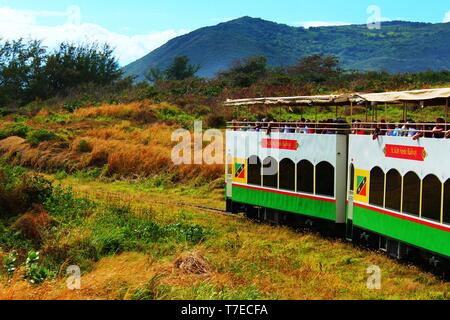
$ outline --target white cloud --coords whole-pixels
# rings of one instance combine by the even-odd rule
[[[308,29],[308,28],[315,27],[334,26],[338,26],[351,25],[352,23],[347,22],[343,22],[323,21],[308,21],[306,22],[301,22],[296,24],[297,26],[301,26]]]
[[[173,38],[186,33],[186,30],[168,30],[135,35],[130,36],[123,34],[113,32],[99,25],[91,23],[81,23],[81,15],[79,7],[75,6],[71,6],[65,12],[49,11],[33,11],[17,10],[7,7],[0,7],[0,37],[3,39],[10,39],[27,38],[43,40],[44,44],[50,48],[54,48],[60,43],[65,41],[77,43],[97,42],[102,43],[108,43],[114,48],[121,65],[125,65],[143,56],[162,45]],[[58,25],[45,25],[38,22],[38,17],[67,17],[66,22]]]
[[[446,23],[450,22],[450,11],[446,13],[444,17],[443,22]]]

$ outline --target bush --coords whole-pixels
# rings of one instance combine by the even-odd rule
[[[92,150],[92,148],[89,143],[85,140],[80,140],[80,141],[77,147],[77,151],[81,153],[90,153]]]
[[[23,195],[23,198],[29,209],[33,204],[43,204],[52,194],[53,190],[52,183],[48,180],[42,176],[37,174],[27,174],[22,177],[22,182],[15,191]]]
[[[51,226],[52,220],[48,214],[42,207],[38,206],[32,211],[21,216],[14,224],[13,228],[20,231],[26,239],[33,241],[35,243],[39,244],[43,242],[44,236],[45,231]]]
[[[85,217],[89,215],[95,207],[94,203],[86,199],[82,198],[76,198],[71,188],[64,188],[60,186],[55,186],[51,195],[46,200],[44,203],[44,208],[52,217],[56,218],[62,222],[69,222],[77,224],[80,223],[82,217]]]
[[[40,256],[39,252],[31,251],[28,254],[25,266],[25,274],[24,278],[28,280],[31,284],[39,284],[43,282],[48,278],[50,274],[49,270],[39,265]]]
[[[28,143],[29,143],[33,146],[37,146],[42,142],[46,141],[50,141],[58,139],[58,136],[54,133],[45,129],[40,129],[38,130],[32,131],[28,134],[27,135],[26,139]]]
[[[0,140],[5,139],[12,136],[17,136],[25,139],[30,131],[30,128],[26,125],[22,123],[14,123],[14,124],[7,125],[5,129],[1,130],[0,131]]]

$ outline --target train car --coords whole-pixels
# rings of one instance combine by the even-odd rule
[[[450,139],[441,139],[422,137],[415,139],[411,137],[379,136],[375,139],[372,135],[353,135],[349,136],[348,222],[348,240],[363,240],[399,259],[423,253],[436,265],[450,259],[450,166],[448,160],[450,156]],[[410,103],[423,106],[439,100],[447,106],[450,89],[442,90],[426,90],[401,93],[392,93],[361,95],[364,100],[373,103]]]
[[[239,123],[235,122],[229,126],[226,137],[227,141],[226,151],[229,165],[227,167],[227,206],[230,211],[236,211],[240,209],[250,216],[262,220],[291,225],[323,225],[332,232],[345,232],[346,209],[347,136],[340,134],[317,135],[313,134],[309,135],[294,131],[295,124],[273,123],[272,126],[282,128],[268,134],[267,125],[256,131],[257,124]],[[281,132],[285,126],[292,126],[291,132]],[[313,97],[324,103],[325,97]],[[334,101],[334,97],[328,97],[330,101]]]

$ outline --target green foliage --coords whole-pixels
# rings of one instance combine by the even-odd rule
[[[20,184],[19,189],[23,196],[27,204],[31,205],[34,204],[41,204],[51,197],[53,193],[52,183],[41,175],[33,174],[28,174],[23,176],[21,186]]]
[[[108,208],[98,216],[92,225],[92,235],[91,240],[93,245],[96,249],[100,256],[115,254],[130,251],[144,251],[150,248],[154,244],[158,242],[163,242],[167,243],[172,242],[194,244],[202,243],[210,233],[199,225],[181,223],[166,225],[161,225],[152,220],[152,212],[143,213],[141,217],[136,217],[131,209],[126,206],[113,206]]]
[[[195,117],[177,108],[173,107],[168,107],[157,111],[156,115],[158,120],[159,120],[170,123],[175,123],[180,125],[184,127],[185,128],[189,128],[193,126],[193,122],[197,119]]]
[[[88,153],[92,151],[92,148],[89,143],[85,140],[80,140],[80,141],[77,147],[77,151],[81,153]]]
[[[17,136],[22,138],[26,138],[31,129],[25,124],[23,123],[15,123],[7,125],[3,130],[0,130],[0,140],[3,139],[13,136]]]
[[[266,76],[268,69],[267,58],[263,56],[257,56],[253,57],[247,58],[242,61],[237,61],[228,71],[220,73],[219,78],[223,79],[233,87],[248,87],[255,83],[259,80]]]
[[[14,273],[17,267],[17,261],[18,255],[16,251],[11,251],[10,253],[3,258],[3,265],[9,277],[10,276],[11,277]]]
[[[162,286],[161,288],[160,281],[163,275],[156,275],[150,279],[146,284],[137,288],[133,293],[131,297],[131,300],[140,301],[150,301],[160,299],[164,298],[163,297]]]
[[[181,81],[190,78],[194,77],[200,68],[200,66],[196,65],[190,65],[188,56],[177,56],[165,71],[162,71],[158,68],[151,68],[146,76],[147,79],[151,82],[155,82],[163,80],[174,81]]]
[[[36,285],[41,283],[45,281],[49,277],[51,273],[47,268],[40,266],[39,262],[40,258],[39,252],[34,251],[30,251],[28,254],[25,265],[25,273],[24,278],[32,284]]]
[[[76,46],[72,44],[62,43],[57,50],[50,52],[43,46],[41,41],[20,39],[11,41],[4,41],[0,43],[0,105],[13,106],[22,106],[36,100],[44,100],[66,92],[86,83],[93,83],[101,86],[110,85],[119,81],[123,73],[116,59],[113,55],[113,50],[107,45],[100,46],[97,44]]]
[[[26,138],[27,142],[31,144],[33,146],[37,146],[42,142],[46,141],[50,141],[59,139],[58,135],[51,131],[44,129],[37,129],[39,130],[34,130],[28,133]]]
[[[60,186],[55,186],[52,193],[46,200],[44,203],[44,207],[47,212],[53,217],[55,217],[62,222],[69,223],[67,222],[80,223],[81,219],[89,215],[96,206],[90,201],[86,199],[76,197],[72,189],[70,188],[64,188]]]

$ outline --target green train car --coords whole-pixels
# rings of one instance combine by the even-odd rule
[[[450,164],[450,139],[440,139],[424,137],[387,136],[375,119],[372,123],[361,124],[362,128],[353,132],[341,124],[326,125],[326,130],[316,123],[311,131],[304,130],[303,124],[295,123],[259,123],[236,122],[230,123],[227,133],[226,199],[228,212],[244,212],[248,217],[277,224],[311,228],[384,251],[394,258],[427,261],[435,268],[447,271],[450,267]],[[226,105],[236,107],[259,105],[348,105],[352,108],[354,104],[375,106],[379,103],[400,104],[405,107],[409,104],[428,105],[445,104],[447,111],[450,88],[379,94],[332,96],[228,100]],[[450,125],[443,123],[445,130],[450,129]]]

